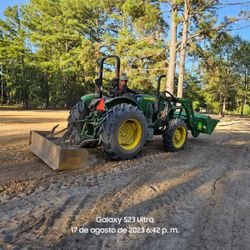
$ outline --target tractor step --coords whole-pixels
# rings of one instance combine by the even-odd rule
[[[97,158],[92,154],[89,153],[87,149],[74,147],[62,142],[60,142],[60,138],[52,137],[51,135],[51,131],[31,131],[30,136],[29,147],[32,152],[36,155],[50,167],[54,170],[63,170],[76,169],[80,168],[87,167],[96,162],[97,162]]]

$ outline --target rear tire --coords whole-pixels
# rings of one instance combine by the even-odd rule
[[[80,138],[80,134],[82,130],[83,126],[83,123],[77,121],[84,119],[89,113],[89,109],[88,108],[83,101],[78,101],[80,102],[76,103],[70,111],[68,119],[67,118],[68,124],[68,138],[74,139],[73,140],[75,144],[80,144],[81,140]]]
[[[68,126],[70,127],[75,126],[79,126],[79,122],[78,124],[77,120],[80,120],[87,116],[87,115],[89,112],[88,108],[85,105],[83,101],[78,101],[80,102],[76,103],[70,111],[69,116],[67,120],[68,122]]]
[[[173,152],[178,151],[184,148],[185,145],[187,140],[187,136],[188,132],[186,123],[181,119],[175,119],[170,121],[168,128],[166,128],[162,135],[163,139],[163,143],[166,150],[170,152]]]
[[[100,128],[100,137],[105,153],[111,158],[115,160],[121,160],[130,159],[138,155],[142,149],[146,141],[147,129],[147,125],[146,120],[143,113],[136,107],[130,104],[123,103],[115,106],[107,113],[105,118]]]

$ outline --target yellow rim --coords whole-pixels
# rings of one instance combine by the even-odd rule
[[[132,150],[137,147],[141,139],[142,135],[142,129],[141,125],[137,120],[133,119],[126,119],[121,125],[118,130],[118,142],[121,147],[126,150]]]
[[[183,146],[185,142],[186,138],[186,131],[185,127],[177,127],[174,133],[173,138],[173,145],[177,148],[179,148]]]

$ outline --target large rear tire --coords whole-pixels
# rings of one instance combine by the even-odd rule
[[[168,127],[167,127],[163,133],[162,138],[163,136],[163,143],[166,150],[170,152],[174,152],[183,149],[186,143],[187,137],[188,132],[186,123],[181,119],[173,119],[175,120],[171,120]]]
[[[107,113],[105,118],[100,128],[100,137],[104,150],[109,157],[116,160],[121,160],[130,159],[134,157],[139,154],[143,147],[146,141],[147,129],[147,125],[146,120],[142,112],[137,107],[130,104],[123,103],[115,106]]]
[[[85,105],[83,101],[78,101],[80,102],[76,103],[70,111],[69,116],[67,120],[68,122],[68,126],[70,127],[74,126],[78,127],[81,126],[81,123],[79,126],[79,122],[77,122],[77,121],[82,119],[87,116],[88,113],[89,115],[89,111],[88,109]]]
[[[76,144],[80,144],[81,141],[80,136],[81,130],[82,132],[83,124],[78,120],[81,120],[85,118],[89,113],[90,112],[88,108],[83,101],[79,101],[79,102],[75,104],[71,110],[70,109],[68,120],[67,118],[68,124],[68,132],[67,137],[72,139],[75,145]]]

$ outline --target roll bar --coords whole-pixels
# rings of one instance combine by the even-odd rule
[[[162,78],[166,77],[166,75],[160,75],[158,79],[157,92],[157,97],[161,96],[160,95],[160,86]],[[176,97],[168,91],[163,91],[163,93],[167,93],[171,96],[174,101],[176,101]]]
[[[103,68],[105,60],[109,58],[115,58],[116,60],[116,71],[115,69],[116,77],[116,81],[120,82],[119,81],[120,75],[120,60],[119,56],[113,55],[108,55],[110,56],[106,56],[101,59],[100,64],[100,69],[98,77],[96,80],[96,84],[99,90],[100,95],[100,99],[102,96],[103,87],[102,89],[103,76]]]
[[[160,86],[162,78],[166,77],[166,75],[164,74],[162,75],[160,75],[157,82],[158,83],[157,86],[157,97],[159,97],[160,93]]]

